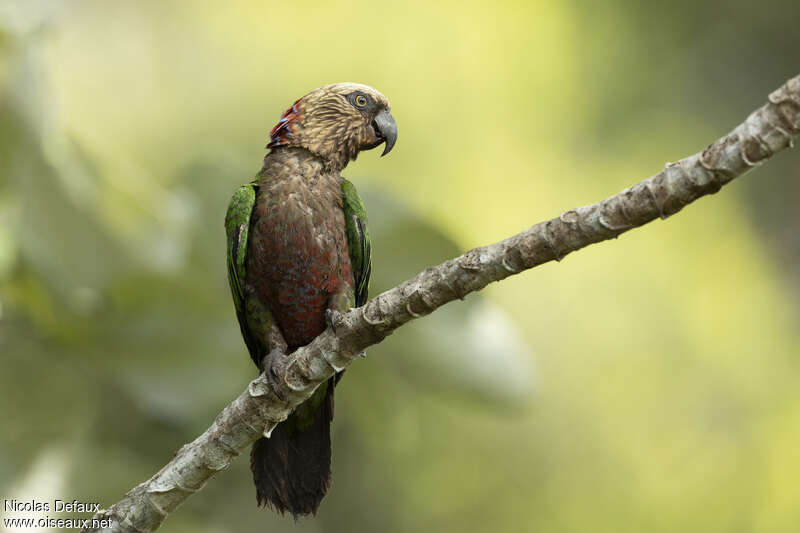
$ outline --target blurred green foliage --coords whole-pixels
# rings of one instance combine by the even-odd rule
[[[367,152],[345,172],[365,196],[374,233],[376,293],[468,248],[497,240],[571,207],[597,201],[699,149],[737,124],[800,65],[800,5],[793,1],[555,2],[282,3],[138,2],[11,2],[0,4],[0,496],[12,498],[79,498],[110,504],[165,463],[179,446],[198,435],[255,374],[238,333],[225,279],[223,217],[231,192],[259,169],[267,132],[287,104],[314,87],[343,80],[371,84],[389,96],[401,130],[398,146],[387,159]],[[403,328],[352,366],[337,393],[333,486],[317,518],[297,523],[257,509],[245,457],[169,517],[163,531],[561,531],[788,531],[800,523],[800,391],[800,231],[800,157],[790,152],[675,217],[513,278]]]

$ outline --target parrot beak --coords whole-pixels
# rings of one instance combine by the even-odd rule
[[[383,156],[389,153],[395,144],[397,137],[398,131],[396,123],[392,115],[385,109],[383,109],[375,116],[372,122],[373,127],[377,135],[379,135],[385,143],[385,147],[381,155]]]

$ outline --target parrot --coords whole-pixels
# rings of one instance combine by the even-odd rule
[[[390,153],[397,139],[397,126],[386,97],[370,86],[354,83],[340,83],[319,87],[293,102],[270,132],[262,167],[252,181],[235,190],[225,217],[228,277],[236,314],[246,349],[261,373],[270,369],[275,358],[285,358],[298,348],[308,344],[329,326],[332,314],[366,304],[372,264],[371,244],[365,207],[354,185],[340,173],[362,151],[384,144],[383,155]],[[343,372],[337,372],[269,433],[252,444],[250,461],[258,506],[267,506],[282,514],[289,511],[295,519],[304,515],[315,515],[331,483],[331,447],[330,428],[333,417],[334,389]],[[277,377],[267,372],[268,382],[272,384]]]

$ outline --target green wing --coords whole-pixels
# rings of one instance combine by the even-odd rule
[[[342,181],[343,205],[346,223],[346,228],[349,250],[349,255],[355,279],[355,292],[356,306],[362,306],[367,302],[369,284],[371,273],[371,243],[368,229],[366,209],[353,184],[344,178]]]
[[[247,323],[245,309],[245,299],[243,290],[246,273],[245,267],[251,216],[256,200],[257,184],[253,182],[239,187],[234,194],[228,207],[225,222],[227,238],[227,265],[229,282],[236,312],[243,338],[254,360],[259,350],[256,340],[250,333]]]

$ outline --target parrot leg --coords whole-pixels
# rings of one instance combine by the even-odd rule
[[[260,372],[264,373],[266,369],[266,377],[269,385],[272,391],[282,402],[286,399],[279,393],[280,387],[280,376],[275,372],[287,358],[287,352],[288,346],[280,330],[277,325],[272,319],[271,314],[263,313],[268,318],[264,322],[267,332],[265,336],[265,344],[269,347],[269,351],[257,364]]]
[[[342,314],[340,311],[334,309],[328,308],[325,312],[325,322],[328,327],[330,327],[334,334],[336,334],[336,323],[340,318]]]
[[[287,355],[285,349],[273,348],[268,354],[263,357],[259,365],[259,369],[263,374],[266,369],[266,377],[270,388],[277,398],[282,401],[286,400],[280,393],[280,377],[276,372],[276,367],[279,366],[273,363],[276,361],[281,361],[286,359]]]

